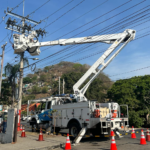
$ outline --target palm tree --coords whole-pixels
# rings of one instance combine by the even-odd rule
[[[14,102],[16,87],[16,80],[19,75],[20,65],[19,63],[14,65],[13,65],[9,63],[7,63],[7,65],[5,67],[5,74],[7,78],[8,76],[8,81],[11,87],[12,93],[12,107],[14,107]],[[27,65],[29,65],[28,59],[26,58],[24,58],[24,66]]]

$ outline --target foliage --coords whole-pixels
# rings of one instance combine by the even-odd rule
[[[126,80],[120,80],[114,83],[112,87],[108,92],[108,98],[119,103],[120,104],[127,104],[129,108],[129,114],[130,123],[136,127],[139,127],[145,124],[146,124],[146,118],[147,114],[150,114],[149,110],[150,108],[150,76],[142,76],[140,77],[134,77],[130,79]]]
[[[35,83],[37,80],[37,76],[35,74],[32,78],[32,82]]]
[[[47,93],[48,91],[48,86],[47,88],[46,86],[42,88],[42,93]]]
[[[21,113],[22,115],[27,116],[27,111],[22,111]]]
[[[98,78],[96,78],[89,87],[87,91],[86,92],[85,96],[90,100],[96,100],[101,102],[105,101],[105,99],[107,95],[106,91],[105,93],[104,91],[108,89],[108,88],[104,86],[102,81]],[[80,73],[70,72],[72,73],[63,74],[61,78],[61,82],[62,84],[62,79],[66,80],[65,81],[65,93],[67,93],[72,94],[73,92],[73,85],[81,78],[84,73]],[[58,94],[58,81],[54,82],[53,83],[54,88],[53,95]],[[62,92],[62,87],[61,90]]]
[[[1,94],[2,96],[0,98],[0,105],[8,105],[12,104],[12,100],[9,98],[12,96],[12,92],[10,86],[10,82],[9,84],[7,80],[2,80],[2,85]]]
[[[33,94],[37,94],[40,93],[40,89],[41,91],[40,87],[39,87],[36,85],[32,87],[32,92]]]
[[[23,96],[22,99],[22,104],[27,104],[28,99],[29,100],[31,100],[35,99],[35,95],[30,94],[32,95]]]
[[[23,83],[26,84],[33,82],[32,81],[32,79],[28,77],[24,77],[26,78],[23,78]]]
[[[48,77],[44,74],[41,74],[40,77],[39,81],[41,81],[46,82],[47,78]]]
[[[77,69],[81,67],[82,67],[82,65],[78,63],[77,63],[73,65],[73,68]]]

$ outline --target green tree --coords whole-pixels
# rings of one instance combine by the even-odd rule
[[[20,69],[20,64],[16,64],[14,65],[7,63],[7,65],[5,67],[5,74],[8,78],[8,81],[11,87],[12,95],[12,108],[14,105],[15,92],[16,88],[16,78],[18,77]],[[29,65],[28,60],[27,58],[24,58],[23,62],[24,60],[24,66]]]
[[[26,84],[33,82],[32,81],[32,79],[28,77],[24,77],[26,78],[23,78],[23,83]]]
[[[32,92],[33,94],[37,94],[40,93],[40,87],[39,87],[36,85],[32,87]]]
[[[34,100],[35,99],[35,95],[31,94],[29,95],[27,95],[22,97],[22,104],[27,104],[28,100]]]
[[[48,88],[46,86],[42,88],[42,93],[47,93],[48,92]]]
[[[41,81],[46,82],[47,78],[48,77],[44,74],[41,74],[40,77],[39,81]]]
[[[148,121],[148,117],[150,113],[150,76],[143,76],[139,77],[134,77],[127,80],[120,80],[114,83],[112,87],[108,92],[108,97],[110,100],[118,102],[120,104],[127,104],[129,108],[129,116],[130,124],[135,126],[136,127],[140,127],[145,124],[146,125]]]

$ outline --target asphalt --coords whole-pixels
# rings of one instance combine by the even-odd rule
[[[131,139],[131,129],[129,133],[124,133],[123,131],[119,132],[121,133],[123,137],[120,139],[116,139],[116,143],[117,147],[118,150],[146,150],[150,149],[150,141],[149,143],[148,141],[146,145],[140,145],[141,129],[135,129],[136,135],[136,139]],[[86,138],[83,138],[80,143],[74,146],[72,146],[72,150],[110,150],[111,141],[110,139],[105,137],[106,138],[98,137],[90,137]],[[56,137],[56,139],[59,139],[60,143],[58,141],[59,145],[62,141],[63,144],[66,140],[66,133],[68,133],[68,130],[62,130],[59,132],[63,135],[59,137]],[[30,128],[26,128],[26,131],[32,132]],[[29,126],[26,122],[22,122],[23,125]],[[57,150],[61,150],[65,148],[63,147],[61,148],[57,148]],[[146,138],[146,129],[144,129],[144,132]],[[34,132],[33,134],[35,134]],[[72,144],[72,141],[71,142]]]

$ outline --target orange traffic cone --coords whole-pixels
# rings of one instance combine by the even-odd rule
[[[40,128],[40,130],[39,139],[36,141],[44,141],[43,138],[42,128]]]
[[[22,124],[20,127],[20,131],[22,131]]]
[[[141,145],[145,145],[146,143],[145,136],[144,135],[143,128],[141,131],[141,136],[140,143]]]
[[[21,132],[21,137],[26,137],[25,133],[25,129],[23,125],[22,134]]]
[[[69,134],[67,134],[67,137],[65,146],[65,150],[71,150],[71,144],[70,143]]]
[[[117,150],[117,148],[114,136],[114,132],[112,131],[111,131],[113,136],[112,137],[110,150]]]
[[[122,130],[124,127],[122,122],[121,125]]]
[[[136,138],[136,134],[135,133],[133,125],[132,128],[131,138]]]
[[[150,141],[150,137],[149,130],[147,128],[146,140],[146,141]]]

